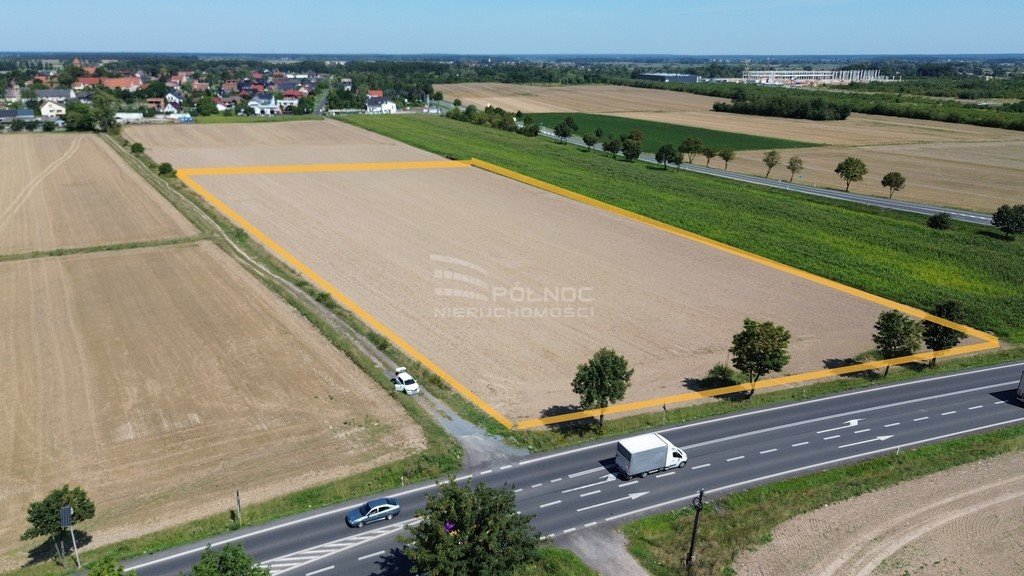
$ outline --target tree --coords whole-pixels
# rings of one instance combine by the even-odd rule
[[[175,176],[176,172],[170,163],[165,162],[158,165],[158,174],[162,176]]]
[[[926,347],[931,350],[935,351],[949,349],[954,347],[967,336],[962,332],[936,323],[925,321],[923,328],[923,340]],[[949,320],[953,322],[962,324],[967,320],[965,307],[959,301],[951,300],[937,305],[931,314],[935,316]],[[930,364],[934,365],[936,361],[933,357]]]
[[[134,154],[139,154],[143,153],[145,149],[143,144],[139,142],[134,142],[131,146],[131,152]]]
[[[770,372],[778,372],[789,363],[788,345],[791,336],[788,330],[769,321],[759,322],[746,318],[742,331],[734,335],[729,352],[732,356],[733,367],[747,375],[749,383],[756,382],[760,377]],[[754,394],[751,388],[750,395]]]
[[[598,136],[593,133],[587,133],[582,136],[583,142],[587,147],[589,151],[599,141]]]
[[[13,132],[19,132],[25,129],[27,125],[25,121],[21,119],[15,118],[11,123],[10,130]]]
[[[1000,206],[994,214],[991,221],[992,225],[999,228],[1010,238],[1015,234],[1019,234],[1024,233],[1024,204]]]
[[[461,107],[462,106],[462,102],[461,99],[457,98],[453,100],[453,106],[457,107]]]
[[[864,180],[862,179],[868,172],[867,168],[864,162],[858,158],[854,157],[848,157],[838,164],[834,171],[846,182],[846,191],[848,191],[851,182]]]
[[[696,138],[688,138],[680,145],[679,149],[680,155],[687,155],[687,161],[692,164],[694,157],[704,149],[702,142]]]
[[[789,159],[786,167],[791,173],[790,183],[792,182],[794,177],[796,173],[802,172],[803,168],[803,163],[802,159],[798,156],[794,156]]]
[[[768,178],[772,169],[779,164],[780,160],[780,155],[778,151],[774,150],[770,150],[765,152],[762,158],[762,161],[767,167],[765,178]]]
[[[572,135],[572,128],[563,121],[556,125],[554,129],[555,135],[564,143],[566,139]]]
[[[54,132],[56,128],[56,123],[52,121],[44,121],[42,126],[43,132]]]
[[[92,113],[92,119],[94,123],[100,131],[108,131],[116,124],[115,115],[120,106],[121,102],[118,98],[111,94],[106,92],[98,92],[93,96]]]
[[[711,160],[718,155],[717,151],[709,147],[703,147],[700,153],[706,158],[706,167],[709,166]]]
[[[655,155],[655,158],[658,163],[662,164],[666,170],[669,163],[676,163],[676,160],[679,156],[674,146],[667,144],[660,146]]]
[[[872,338],[877,348],[884,359],[889,359],[912,355],[921,347],[923,337],[921,323],[896,310],[890,310],[880,314],[874,326],[875,332]],[[890,367],[886,365],[885,374],[887,375]]]
[[[67,129],[71,131],[91,131],[94,125],[92,115],[92,110],[90,106],[77,102],[69,102],[65,116],[65,121]]]
[[[88,576],[136,576],[136,570],[125,571],[124,567],[111,556],[108,556],[92,566],[88,572]]]
[[[609,137],[602,145],[602,150],[609,153],[613,156],[617,155],[621,150],[621,143],[618,139],[613,137]]]
[[[893,171],[884,175],[881,181],[881,186],[889,188],[890,192],[889,197],[891,199],[895,192],[899,191],[904,188],[906,181],[905,177],[900,172]]]
[[[633,370],[629,369],[627,360],[610,348],[602,348],[585,364],[580,364],[577,368],[577,372],[571,384],[573,392],[580,395],[580,406],[585,409],[601,408],[600,425],[603,426],[603,409],[613,403],[622,400],[629,385]]]
[[[65,484],[62,488],[53,490],[41,501],[30,503],[27,512],[27,520],[31,526],[19,537],[23,541],[30,540],[38,537],[49,536],[56,550],[61,554],[58,544],[58,536],[62,536],[63,530],[60,524],[60,509],[64,506],[73,506],[73,524],[93,518],[95,514],[95,505],[88,497],[87,493],[80,487],[71,488]]]
[[[563,122],[569,127],[572,132],[576,132],[580,129],[572,114],[564,118]]]
[[[218,112],[216,103],[212,97],[208,96],[204,96],[199,99],[196,105],[196,113],[200,116],[207,116],[214,115]]]
[[[427,495],[426,507],[415,515],[423,521],[415,525],[407,526],[408,535],[399,536],[399,541],[408,544],[405,554],[414,566],[416,572],[442,576],[508,575],[514,573],[517,566],[536,560],[540,534],[530,523],[535,514],[518,514],[515,505],[515,493],[508,486],[499,489],[470,481],[462,488],[453,481],[440,485],[436,495]]]
[[[221,550],[212,550],[208,544],[206,549],[201,556],[200,560],[192,569],[188,576],[270,576],[270,569],[262,567],[250,556],[246,554],[241,544],[230,543],[225,545]]]
[[[630,162],[635,161],[642,154],[642,146],[640,141],[630,138],[628,138],[622,141],[622,153],[625,159]]]
[[[729,169],[728,168],[728,164],[731,160],[735,158],[735,150],[728,148],[724,148],[718,152],[718,156],[724,160],[725,164],[725,170]]]
[[[945,230],[951,228],[952,224],[952,219],[950,214],[945,212],[940,212],[929,217],[927,221],[927,225],[932,228],[940,230]]]

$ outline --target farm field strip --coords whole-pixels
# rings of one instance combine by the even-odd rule
[[[930,352],[918,354],[911,357],[831,369],[806,371],[800,374],[764,380],[757,384],[757,389],[877,368],[911,360],[928,359],[934,356],[949,356],[998,347],[998,340],[988,334],[933,317],[917,309],[884,299],[725,245],[624,210],[579,195],[477,160],[469,160],[470,164],[593,207],[699,243],[785,273],[887,308],[894,308],[919,318],[924,318],[964,331],[979,341],[959,348],[934,354]],[[365,322],[450,383],[471,401],[504,425],[527,428],[592,416],[598,411],[551,415],[540,418],[517,418],[514,422],[429,358],[390,327],[396,322],[383,321],[369,311],[362,298],[353,297],[337,288],[325,275],[314,270],[322,262],[315,258],[312,265],[305,264],[293,250],[286,249],[283,245],[208,189],[209,182],[201,183],[195,179],[212,174],[181,169],[178,175],[191,187],[288,263],[295,267],[357,315]],[[750,389],[748,385],[723,389],[657,396],[643,400],[622,403],[605,410],[606,415]],[[251,167],[252,175],[273,173],[267,166]],[[231,167],[230,174],[236,176],[244,174],[246,167]],[[303,180],[303,189],[310,190],[316,188],[312,180]],[[311,167],[310,173],[326,173],[323,165]],[[263,210],[274,204],[274,199],[260,200]],[[237,206],[241,193],[236,190],[229,194]],[[288,174],[299,174],[301,167],[288,167]],[[421,342],[429,339],[429,332],[419,331]],[[282,210],[291,211],[294,206],[281,206]],[[294,237],[289,237],[286,242],[294,246]],[[249,178],[246,190],[256,182]],[[365,180],[360,180],[360,187],[367,185]],[[338,172],[352,172],[340,167]],[[341,185],[336,181],[331,189]],[[331,271],[326,276],[336,277]],[[218,190],[223,185],[218,181]]]

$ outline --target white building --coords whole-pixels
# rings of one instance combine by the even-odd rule
[[[395,103],[383,97],[370,97],[367,99],[366,110],[367,114],[393,114],[397,112],[397,107]]]
[[[252,98],[249,102],[249,107],[253,109],[256,115],[277,115],[281,114],[281,110],[280,105],[273,94],[261,93]]]
[[[57,118],[66,114],[66,108],[64,105],[51,101],[45,101],[40,107],[40,113],[43,118]]]

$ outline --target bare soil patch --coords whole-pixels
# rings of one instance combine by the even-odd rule
[[[132,126],[124,130],[127,138],[144,143],[148,155],[160,162],[169,162],[176,168],[301,164],[345,162],[408,161],[436,159],[433,155],[418,149],[340,122],[311,120],[293,122],[203,125],[152,125]]]
[[[195,233],[195,229],[144,180],[121,161],[112,150],[94,134],[14,134],[0,138],[0,254],[10,254],[52,249],[81,247],[179,237]]]
[[[13,569],[25,562],[28,546],[20,541],[27,504],[66,482],[84,487],[97,504],[97,518],[82,526],[103,545],[230,509],[236,486],[249,503],[327,482],[401,458],[425,446],[420,431],[392,399],[285,303],[211,243],[201,243],[0,263],[0,368],[0,570]]]
[[[568,387],[577,366],[604,345],[623,353],[637,371],[626,401],[647,399],[688,391],[686,378],[701,378],[714,363],[727,360],[726,350],[745,317],[779,322],[793,332],[791,374],[821,368],[826,360],[851,357],[871,347],[872,323],[882,310],[880,306],[633,221],[478,169],[198,177],[200,183],[511,419],[533,418],[579,401]]]
[[[945,143],[859,147],[828,147],[785,150],[781,151],[783,162],[773,170],[771,177],[789,180],[790,174],[783,167],[789,156],[798,155],[805,161],[801,183],[843,189],[845,184],[834,171],[836,165],[848,156],[855,156],[865,161],[870,172],[863,181],[850,184],[850,192],[888,197],[888,190],[880,185],[883,174],[897,170],[907,178],[907,188],[896,193],[895,198],[933,204],[991,212],[1001,204],[1024,204],[1024,140],[999,142]],[[764,151],[743,151],[729,165],[730,170],[762,176],[766,173],[761,160]],[[711,164],[722,167],[721,160],[715,159]]]
[[[474,103],[479,109],[490,105],[510,111],[521,111],[525,113],[583,112],[623,115],[627,112],[680,112],[710,110],[713,103],[723,99],[687,93],[605,85],[556,86],[489,83],[435,84],[435,90],[441,91],[447,100],[461,99],[464,107]]]
[[[933,576],[946,575],[1015,576],[1024,572],[1024,453],[1014,453],[949,470],[841,502],[789,520],[772,531],[772,542],[755,551],[742,554],[735,565],[739,575],[762,576],[798,574],[833,575],[892,575]]]

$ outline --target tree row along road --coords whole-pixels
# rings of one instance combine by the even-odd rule
[[[929,216],[941,213],[948,213],[952,219],[976,224],[991,225],[992,215],[971,211],[864,195],[834,190],[733,172],[684,162],[679,168],[689,171],[752,184],[764,186],[832,199],[853,202],[885,209],[901,211]],[[640,161],[659,165],[652,154],[645,153],[640,156]],[[575,145],[586,147],[581,137],[571,136],[566,141]],[[559,139],[552,130],[542,129],[540,133],[544,136],[554,139]]]
[[[469,478],[497,487],[507,485],[515,489],[519,511],[537,515],[532,524],[548,539],[556,540],[569,533],[610,526],[646,515],[686,506],[702,487],[710,499],[758,485],[920,445],[1024,422],[1024,408],[1014,399],[1024,362],[1015,363],[841,394],[668,427],[658,431],[689,454],[686,467],[626,482],[617,476],[614,461],[616,439],[526,458],[514,464],[476,470],[456,480],[464,482]],[[229,542],[242,542],[247,552],[276,574],[335,574],[358,575],[407,573],[408,565],[395,538],[412,521],[436,487],[430,484],[405,488],[386,495],[399,497],[403,511],[396,519],[353,530],[345,525],[344,514],[364,500],[315,511],[127,563],[142,576],[173,575],[194,565],[206,544],[217,547]]]

